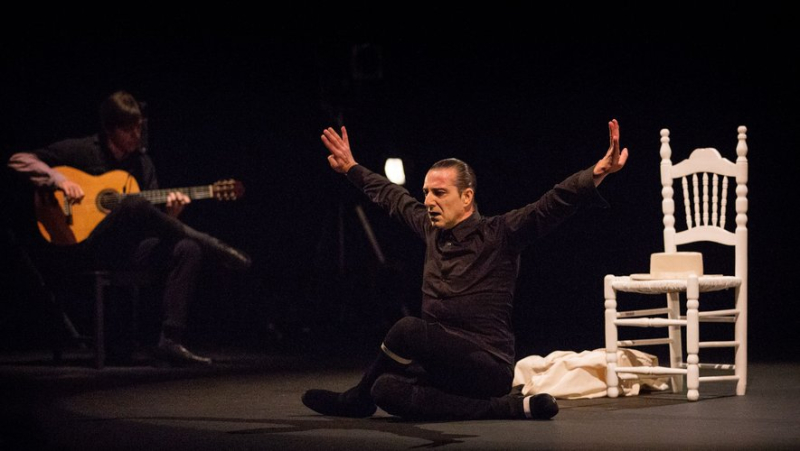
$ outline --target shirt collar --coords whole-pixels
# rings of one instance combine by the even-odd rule
[[[477,227],[482,216],[476,211],[466,219],[459,223],[448,231],[455,237],[455,239],[459,242],[463,241],[466,237],[474,231]]]

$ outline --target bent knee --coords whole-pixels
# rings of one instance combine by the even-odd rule
[[[407,316],[397,321],[389,330],[384,340],[384,344],[391,350],[401,355],[406,354],[410,351],[409,346],[409,339],[412,337],[421,337],[425,331],[425,322],[419,318]]]
[[[173,249],[173,257],[180,259],[185,259],[200,260],[202,256],[202,249],[198,242],[191,239],[183,239],[178,241]]]

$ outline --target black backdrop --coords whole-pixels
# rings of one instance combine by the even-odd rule
[[[110,92],[125,88],[147,104],[150,125],[149,148],[164,186],[196,185],[224,178],[239,178],[248,189],[245,198],[232,203],[197,202],[185,213],[185,221],[249,252],[255,267],[244,278],[210,272],[192,319],[196,339],[261,348],[368,344],[372,347],[393,320],[418,308],[422,248],[415,238],[372,206],[328,166],[319,136],[323,127],[346,124],[357,160],[378,171],[387,156],[405,158],[409,190],[419,194],[426,168],[441,157],[457,156],[474,165],[479,178],[478,200],[483,215],[497,214],[529,202],[570,173],[593,164],[606,151],[608,119],[620,120],[622,143],[632,152],[628,166],[603,184],[601,191],[612,206],[609,210],[583,212],[524,254],[515,314],[520,354],[602,347],[603,275],[646,271],[649,254],[660,249],[659,130],[670,128],[675,157],[684,157],[695,147],[717,147],[726,157],[734,155],[738,125],[747,125],[750,151],[750,317],[751,359],[795,358],[783,344],[797,340],[798,306],[790,281],[796,272],[798,241],[790,214],[797,205],[792,173],[797,165],[798,47],[786,41],[772,42],[774,53],[746,39],[692,43],[543,42],[533,39],[431,41],[377,38],[302,39],[254,33],[122,34],[101,37],[87,32],[49,36],[33,33],[7,38],[3,59],[3,119],[0,146],[4,155],[95,132],[97,104]],[[3,310],[6,347],[26,346],[24,321],[33,321],[20,298],[6,300]],[[388,262],[379,266],[355,209],[361,205]]]

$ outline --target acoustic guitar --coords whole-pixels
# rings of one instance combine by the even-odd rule
[[[49,242],[58,245],[67,245],[79,243],[85,240],[110,211],[117,207],[125,196],[140,196],[154,204],[165,204],[169,193],[177,191],[186,194],[191,200],[214,199],[225,201],[235,200],[243,196],[244,188],[241,182],[232,179],[218,181],[211,185],[141,191],[135,178],[126,171],[114,170],[95,176],[69,166],[60,166],[53,168],[81,186],[85,195],[81,202],[71,204],[65,201],[64,193],[60,191],[52,191],[38,190],[34,198],[36,219],[40,233]]]

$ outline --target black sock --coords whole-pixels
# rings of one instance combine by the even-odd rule
[[[386,373],[393,372],[401,372],[408,367],[408,363],[401,363],[388,355],[394,353],[382,344],[382,349],[367,369],[359,382],[354,388],[357,394],[360,399],[371,399],[370,391],[377,378]],[[394,356],[399,359],[403,357]]]
[[[554,397],[545,393],[529,396],[509,395],[499,399],[498,407],[501,414],[508,412],[508,418],[529,419],[542,420],[551,418],[557,414],[559,410],[558,405]]]

